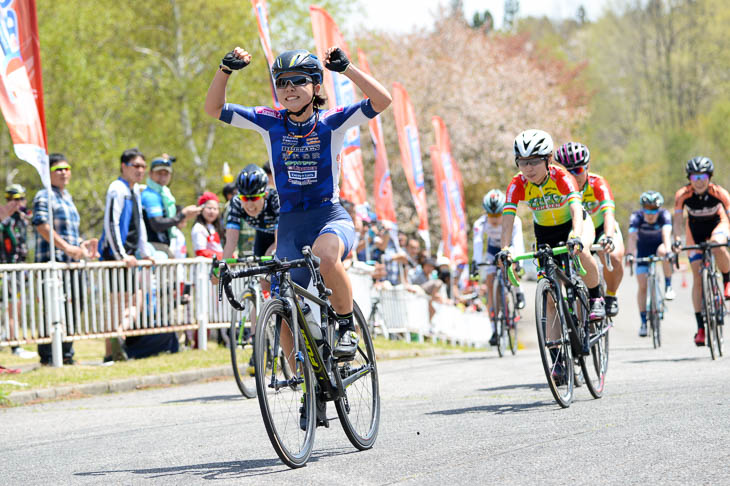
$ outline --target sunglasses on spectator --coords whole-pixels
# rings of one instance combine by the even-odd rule
[[[701,173],[697,174],[691,174],[689,177],[690,180],[696,182],[701,181],[705,181],[709,179],[709,174],[704,173]]]
[[[573,175],[579,175],[585,172],[586,170],[587,169],[583,166],[579,166],[581,167],[577,167],[570,169],[566,169]]]
[[[520,159],[516,159],[516,164],[517,162],[518,167],[537,166],[547,162],[547,157],[538,157],[536,158]]]
[[[245,202],[252,201],[256,201],[260,199],[265,196],[265,192],[263,193],[251,195],[242,195],[240,194],[238,195],[239,199]]]
[[[290,77],[282,78],[278,78],[275,83],[277,88],[282,89],[286,88],[289,83],[294,87],[299,86],[304,86],[308,84],[313,82],[312,78],[308,76],[304,75],[295,75]]]
[[[653,215],[658,213],[659,212],[659,208],[648,208],[644,207],[643,210],[644,213],[649,215]]]
[[[54,172],[62,170],[66,170],[70,171],[71,170],[71,166],[68,164],[59,164],[50,168],[50,172]]]
[[[147,166],[146,163],[138,163],[134,164],[130,163],[126,163],[124,164],[128,166],[137,169],[146,169]]]

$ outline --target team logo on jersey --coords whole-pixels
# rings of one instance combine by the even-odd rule
[[[344,108],[345,107],[339,106],[338,107],[332,108],[328,110],[322,115],[322,119],[324,119],[334,114],[338,113],[343,112]]]
[[[255,109],[255,113],[275,118],[280,119],[282,119],[282,115],[277,111],[267,107],[256,107]]]

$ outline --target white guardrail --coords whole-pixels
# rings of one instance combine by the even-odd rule
[[[51,264],[10,264],[0,266],[2,313],[0,317],[0,346],[8,346],[52,342],[54,333],[51,317],[52,294],[56,294],[59,342],[104,337],[114,337],[191,330],[198,330],[198,346],[205,349],[208,329],[229,327],[233,310],[225,299],[218,303],[217,288],[209,283],[211,260],[206,258],[193,258],[150,263],[143,260],[135,269],[129,269],[119,262],[86,262],[55,265],[57,278],[52,280]],[[347,271],[351,278],[354,296],[366,319],[372,318],[378,331],[389,337],[422,340],[426,337],[450,341],[473,346],[486,346],[492,329],[484,313],[465,312],[453,306],[436,305],[436,314],[429,320],[428,297],[398,288],[376,290],[372,286],[371,267],[357,262]],[[238,279],[234,284],[234,292],[242,291],[244,283]],[[60,352],[60,346],[54,346],[54,354]],[[372,307],[377,302],[375,313],[371,316]]]

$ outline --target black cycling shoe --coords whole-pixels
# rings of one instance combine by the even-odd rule
[[[333,356],[340,360],[352,360],[355,356],[359,340],[357,333],[351,328],[347,328],[343,329],[341,328],[339,337],[333,349]]]
[[[615,296],[606,296],[605,299],[606,315],[610,317],[614,317],[618,314],[619,310],[617,299]]]
[[[496,331],[495,330],[490,338],[489,343],[492,346],[496,346],[498,343],[499,337]]]
[[[516,291],[516,308],[519,309],[524,309],[526,305],[524,293],[520,291]]]

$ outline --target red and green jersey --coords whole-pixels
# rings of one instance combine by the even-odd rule
[[[506,198],[503,214],[516,214],[517,204],[524,200],[533,212],[534,223],[543,226],[554,226],[566,223],[571,220],[570,205],[581,201],[580,194],[576,181],[565,169],[557,166],[550,166],[548,176],[545,182],[539,185],[529,182],[521,172],[513,178],[507,189]]]
[[[586,211],[591,215],[595,227],[597,228],[604,224],[604,216],[607,211],[615,212],[615,205],[613,196],[609,186],[605,179],[600,175],[589,173],[588,178],[582,192],[582,204]]]

